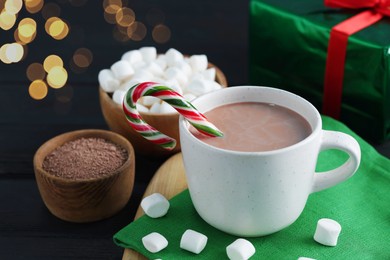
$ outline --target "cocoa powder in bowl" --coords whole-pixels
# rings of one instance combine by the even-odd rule
[[[41,167],[49,173],[55,176],[68,179],[79,180],[98,178],[112,174],[124,164],[128,157],[128,153],[124,148],[105,139],[101,138],[87,137],[89,138],[81,138],[71,141],[69,141],[58,147],[46,156]]]

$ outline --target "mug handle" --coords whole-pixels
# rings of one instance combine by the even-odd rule
[[[312,193],[326,189],[335,185],[347,179],[353,175],[359,167],[361,156],[361,152],[360,147],[357,141],[351,136],[341,132],[322,130],[323,132],[321,145],[320,150],[321,151],[329,149],[337,149],[345,152],[349,155],[349,159],[342,165],[332,170],[327,171],[323,172],[318,172],[314,174],[314,185],[313,183]]]

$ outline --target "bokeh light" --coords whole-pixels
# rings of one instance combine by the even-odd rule
[[[120,8],[116,13],[115,16],[116,22],[119,26],[126,27],[131,25],[135,20],[135,14],[133,10],[129,8],[125,7],[124,8]]]
[[[9,44],[5,44],[1,46],[0,49],[0,59],[3,63],[7,64],[11,64],[12,63],[8,58],[6,54],[6,49],[8,48]]]
[[[12,43],[6,46],[5,54],[8,60],[12,63],[16,63],[18,62],[23,58],[24,50],[21,44],[17,43]]]
[[[44,1],[42,0],[24,0],[26,10],[30,13],[33,14],[37,13],[37,12],[41,11],[42,8],[44,4]]]
[[[140,41],[144,39],[146,35],[147,31],[147,29],[145,25],[141,22],[135,22],[130,26],[129,26],[127,31],[129,38],[130,38],[135,41]]]
[[[67,36],[69,32],[69,28],[67,24],[61,19],[57,17],[51,17],[46,21],[45,26],[45,31],[52,37],[57,40],[61,40]]]
[[[6,0],[4,6],[5,11],[9,13],[10,14],[17,14],[21,9],[23,5],[23,4],[22,0]]]
[[[89,49],[85,48],[80,48],[76,50],[73,56],[73,60],[74,64],[81,68],[85,68],[89,66],[92,62],[93,58],[93,54],[92,53]]]
[[[38,63],[33,63],[29,65],[26,71],[26,75],[27,77],[30,81],[39,80],[44,80],[46,73],[44,69],[42,64]]]
[[[62,88],[66,83],[68,78],[68,74],[66,70],[62,67],[58,66],[56,66],[52,68],[48,72],[46,80],[50,87],[55,88]]]
[[[43,63],[43,67],[46,72],[49,73],[50,70],[55,67],[63,67],[63,61],[60,56],[54,55],[50,55],[46,57]]]
[[[14,25],[16,21],[16,15],[8,12],[4,9],[3,9],[0,14],[0,28],[4,30],[8,30],[12,28]]]
[[[19,22],[17,30],[15,32],[15,40],[20,42],[24,44],[27,44],[31,42],[35,39],[36,33],[36,28],[37,26],[36,21],[30,18],[24,18]]]
[[[34,80],[30,85],[28,90],[29,92],[29,94],[33,99],[40,100],[46,97],[46,96],[48,92],[48,88],[45,82],[41,80]]]
[[[159,24],[154,27],[152,31],[152,37],[155,42],[160,43],[165,43],[169,41],[171,36],[171,32],[169,28],[166,26],[162,24]]]

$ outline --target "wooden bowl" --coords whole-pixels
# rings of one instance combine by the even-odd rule
[[[116,133],[104,130],[82,130],[70,132],[54,137],[43,144],[37,151],[34,156],[33,161],[35,175],[39,191],[44,202],[47,207],[52,214],[63,220],[80,223],[96,221],[110,217],[120,211],[128,202],[132,192],[134,183],[135,165],[135,157],[133,148],[128,140]],[[82,180],[67,179],[54,176],[43,169],[42,165],[45,158],[50,153],[56,148],[67,142],[82,138],[88,138],[93,137],[98,138],[102,138],[122,147],[127,151],[128,157],[124,164],[110,175],[90,179]]]
[[[138,133],[130,127],[126,121],[122,106],[114,102],[107,92],[106,92],[99,86],[99,93],[100,103],[104,119],[111,130],[127,138],[132,144],[136,153],[156,157],[163,157],[171,155],[180,151],[181,149],[179,135],[178,122],[179,114],[157,114],[140,112],[140,114],[146,122],[157,129],[161,132],[177,140],[177,146],[171,151],[167,151],[159,146],[152,143],[144,138]],[[210,62],[208,68],[212,67],[216,69],[216,81],[223,87],[227,87],[227,81],[225,76],[221,70]]]

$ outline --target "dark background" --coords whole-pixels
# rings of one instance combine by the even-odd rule
[[[20,62],[13,64],[0,63],[0,259],[120,259],[124,251],[112,242],[113,234],[132,220],[144,190],[150,178],[164,160],[137,156],[136,169],[136,182],[133,194],[126,208],[117,215],[107,220],[88,224],[74,224],[65,222],[51,215],[42,202],[35,181],[32,163],[34,153],[42,143],[59,134],[72,130],[92,128],[107,129],[99,107],[97,74],[101,69],[110,67],[124,52],[144,46],[155,46],[159,52],[164,52],[172,47],[185,54],[206,54],[210,62],[216,64],[225,74],[230,85],[247,84],[248,36],[248,1],[235,0],[231,1],[216,1],[200,0],[196,1],[158,0],[130,0],[124,3],[136,13],[136,20],[144,23],[147,29],[146,37],[140,41],[121,42],[114,39],[112,31],[116,26],[106,22],[104,18],[103,1],[48,1],[44,4],[56,4],[60,9],[59,17],[67,21],[70,26],[70,33],[64,40],[58,41],[48,36],[43,28],[45,20],[41,13],[31,14],[22,9],[17,20],[26,17],[30,17],[37,21],[37,35],[34,41],[28,45],[28,55]],[[30,82],[26,75],[27,66],[34,62],[42,63],[46,56],[52,54],[59,55],[63,60],[69,76],[67,86],[57,90],[50,88],[47,97],[38,101],[29,96],[28,89]],[[92,63],[84,73],[75,73],[70,70],[69,62],[75,50],[82,47],[87,48],[94,54]],[[147,18],[157,10],[159,21],[169,28],[171,33],[170,40],[163,44],[157,43],[152,39],[151,32],[153,25]],[[6,31],[0,30],[0,45],[13,42],[13,29]]]

